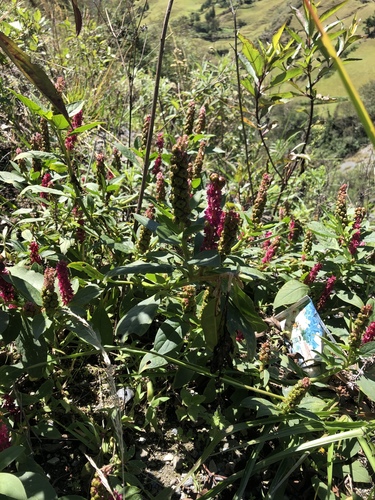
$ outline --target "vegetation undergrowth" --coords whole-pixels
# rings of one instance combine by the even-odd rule
[[[73,38],[71,21],[62,19],[53,32],[53,46],[46,43],[51,21],[37,9],[27,9],[15,2],[0,26],[2,100],[10,146],[5,167],[0,171],[3,218],[1,222],[0,299],[0,497],[16,499],[162,499],[173,498],[230,499],[373,498],[374,451],[375,249],[372,203],[349,202],[350,186],[344,183],[329,197],[326,166],[314,161],[317,82],[335,69],[335,53],[327,49],[306,2],[293,12],[302,27],[297,31],[284,23],[269,42],[252,41],[238,34],[236,64],[202,62],[186,77],[188,63],[174,52],[175,69],[163,75],[163,49],[156,70],[148,72],[142,61],[155,61],[139,37],[145,8],[129,2],[125,17],[98,24],[82,15],[75,0],[71,2],[78,38]],[[327,24],[324,30],[342,59],[358,39],[356,19],[346,28],[337,19]],[[277,107],[307,101],[306,118],[285,137],[278,137]],[[175,453],[152,466],[152,445],[156,440]],[[85,80],[89,74],[103,97],[108,93],[108,107],[89,93]],[[164,462],[172,462],[176,453],[174,484],[166,481]],[[113,33],[127,20],[126,33],[119,31],[106,46],[104,33]],[[318,15],[324,23],[339,11],[340,5]],[[42,68],[46,52],[53,57]],[[114,84],[123,71],[122,87]],[[89,57],[94,47],[97,64]],[[72,59],[82,66],[69,66]]]

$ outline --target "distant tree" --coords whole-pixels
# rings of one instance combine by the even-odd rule
[[[375,14],[365,20],[365,33],[371,38],[375,37]]]

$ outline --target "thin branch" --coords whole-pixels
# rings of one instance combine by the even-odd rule
[[[152,141],[153,131],[156,113],[158,98],[161,74],[163,55],[169,19],[173,4],[173,0],[169,0],[165,15],[162,31],[160,42],[159,54],[155,79],[155,84],[149,128],[147,139],[146,148],[142,178],[142,180],[136,212],[139,214],[141,210],[146,185],[149,163]],[[134,226],[134,231],[136,231],[138,225],[136,220]]]
[[[252,172],[251,172],[249,156],[248,145],[244,118],[243,107],[242,102],[243,104],[241,85],[240,73],[238,57],[238,39],[237,35],[238,31],[237,24],[237,12],[233,5],[232,0],[230,0],[230,5],[232,13],[233,19],[235,37],[234,38],[234,46],[236,69],[237,88],[238,94],[238,99],[241,121],[241,129],[243,136],[243,141],[245,149],[245,153],[246,163],[248,173],[251,196],[252,203],[254,200],[254,192],[252,180]]]

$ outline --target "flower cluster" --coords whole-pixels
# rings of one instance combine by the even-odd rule
[[[267,342],[262,343],[260,347],[259,352],[258,358],[262,366],[263,369],[264,367],[264,366],[268,364],[270,358],[271,350],[271,346],[269,341],[265,341]]]
[[[58,282],[60,292],[62,299],[63,304],[66,305],[71,301],[74,295],[70,281],[68,271],[67,262],[61,259],[56,266],[56,271]]]
[[[302,232],[302,227],[300,221],[297,219],[291,219],[289,224],[289,228],[288,239],[291,243],[293,243],[297,241],[299,236]]]
[[[0,263],[0,297],[9,308],[15,308],[15,305],[13,303],[15,300],[15,291],[13,285],[5,279],[9,273],[5,266],[3,260]]]
[[[295,386],[291,390],[282,405],[281,409],[283,413],[288,413],[299,405],[305,395],[309,389],[311,382],[308,377],[304,377],[303,379],[299,380]]]
[[[304,255],[308,255],[311,253],[313,241],[313,234],[311,230],[308,230],[305,235],[304,241],[303,244],[303,253]]]
[[[205,149],[207,144],[206,141],[201,141],[199,147],[199,149],[191,169],[191,179],[195,179],[200,177],[202,172],[203,164],[205,153]]]
[[[78,225],[77,229],[76,230],[75,238],[79,243],[83,243],[84,242],[86,237],[86,233],[84,227],[85,222],[83,218],[82,211],[76,206],[72,209],[72,213],[75,218]]]
[[[141,140],[141,149],[145,149],[147,144],[148,135],[150,126],[151,116],[149,115],[147,115],[144,120],[143,124]]]
[[[327,279],[327,281],[325,287],[319,299],[317,306],[317,310],[322,310],[324,307],[333,290],[335,283],[337,279],[334,275]]]
[[[195,113],[196,106],[194,101],[190,101],[188,106],[188,110],[186,116],[184,126],[184,134],[188,135],[188,136],[192,134],[193,130]]]
[[[263,258],[262,259],[262,263],[265,264],[271,261],[275,254],[279,246],[280,246],[281,238],[280,236],[276,236],[267,247],[266,252]]]
[[[38,264],[42,264],[42,260],[40,255],[39,254],[39,248],[38,243],[34,240],[32,241],[31,241],[29,245],[30,253],[30,258],[31,264],[35,264],[34,263]]]
[[[205,216],[204,239],[202,246],[202,250],[209,250],[217,248],[217,243],[219,236],[217,233],[219,227],[222,211],[221,205],[222,203],[222,190],[225,185],[225,178],[216,173],[210,174],[210,182],[207,187],[206,193],[207,201],[207,207],[204,212]]]
[[[163,134],[159,132],[156,143],[158,156],[155,160],[152,172],[156,177],[159,172],[161,172],[162,158],[162,154],[164,146],[164,141]]]
[[[0,452],[10,447],[10,440],[9,431],[5,423],[0,419]]]
[[[65,146],[69,151],[73,150],[78,138],[77,134],[72,134],[73,131],[78,128],[82,126],[83,118],[83,113],[81,109],[80,111],[73,116],[72,121],[72,127],[68,130],[68,135],[65,140]]]
[[[53,314],[56,309],[57,309],[58,305],[58,297],[54,287],[55,276],[56,272],[54,268],[47,267],[44,272],[44,279],[42,291],[42,300],[43,306],[47,314],[48,315]]]
[[[267,199],[267,192],[270,186],[272,178],[268,173],[264,173],[262,179],[253,208],[252,216],[252,220],[254,224],[259,224],[261,220],[263,214]]]
[[[143,254],[147,252],[148,251],[152,235],[152,232],[147,227],[142,225],[140,229],[139,240],[138,238],[137,247],[139,252]],[[154,216],[155,210],[152,204],[148,207],[148,208],[145,213],[145,215],[148,219],[153,220]]]
[[[323,265],[322,263],[318,262],[312,268],[309,273],[304,280],[304,283],[308,285],[312,284],[315,281],[320,270],[322,269]]]
[[[175,222],[180,223],[189,224],[190,210],[190,189],[188,177],[188,156],[187,154],[188,138],[185,134],[184,136],[178,138],[177,142],[172,149],[172,154],[170,162],[170,170],[171,190],[170,199],[173,209]]]
[[[375,322],[371,322],[369,326],[366,329],[365,333],[363,334],[362,341],[363,344],[370,342],[375,341]]]
[[[222,212],[217,233],[219,237],[218,248],[218,252],[223,256],[228,255],[230,252],[232,247],[236,241],[240,218],[238,213],[231,209],[228,212],[224,211]]]
[[[355,255],[359,246],[361,245],[361,225],[365,215],[365,209],[362,207],[356,207],[355,214],[353,226],[353,233],[351,239],[349,243],[349,251],[351,255]]]
[[[202,134],[204,132],[206,123],[206,110],[205,106],[202,106],[200,109],[196,125],[194,131],[194,133],[198,134]]]
[[[347,184],[343,184],[340,188],[337,196],[335,214],[338,220],[340,220],[343,226],[346,226],[348,222],[347,215],[347,208],[346,204],[347,192]]]
[[[187,285],[182,288],[182,292],[181,295],[183,299],[183,307],[184,313],[186,313],[195,314],[196,310],[196,287],[193,285]]]
[[[65,77],[60,76],[58,77],[57,77],[55,85],[56,90],[61,94],[63,93],[66,87],[66,82],[64,78]]]
[[[366,305],[361,308],[361,310],[358,314],[356,319],[353,324],[348,340],[349,349],[349,353],[354,355],[354,351],[359,348],[362,340],[362,335],[372,311],[371,305]],[[366,335],[367,329],[366,331],[364,335]]]

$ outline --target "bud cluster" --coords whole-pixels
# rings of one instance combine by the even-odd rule
[[[347,195],[347,184],[343,184],[340,188],[337,196],[335,214],[338,220],[340,220],[343,226],[345,226],[348,224],[347,211],[346,201]]]
[[[185,120],[184,127],[184,134],[188,135],[188,136],[192,134],[194,125],[195,112],[196,106],[194,101],[190,101],[189,106],[188,104],[188,109]]]
[[[137,245],[138,251],[142,254],[146,253],[148,251],[152,235],[152,232],[146,227],[142,225],[140,229],[139,239],[138,240]],[[145,215],[148,219],[153,220],[155,211],[154,207],[151,203],[150,205],[147,210],[146,209]]]
[[[171,190],[170,199],[174,212],[174,218],[175,222],[188,224],[190,215],[190,190],[188,176],[188,157],[187,153],[188,139],[186,134],[178,139],[176,144],[172,147],[172,154],[170,164],[170,170]]]
[[[304,379],[299,380],[295,386],[291,390],[282,405],[281,410],[284,414],[288,413],[297,407],[300,403],[308,391],[311,384],[311,380],[307,377],[302,378]]]
[[[252,216],[252,220],[254,224],[260,224],[261,220],[263,214],[267,199],[267,192],[270,186],[272,180],[270,175],[264,172],[262,179],[256,199],[253,208]]]
[[[262,263],[265,264],[271,261],[275,254],[281,242],[281,238],[280,236],[276,236],[271,242],[269,246],[267,247],[266,252],[263,258],[262,259]]]
[[[219,237],[218,248],[218,252],[223,256],[228,255],[230,252],[232,247],[236,241],[240,218],[238,213],[231,209],[228,212],[224,211],[222,212],[219,225],[217,232]]]
[[[356,319],[353,324],[348,340],[348,344],[351,352],[352,352],[359,348],[362,340],[362,335],[372,311],[371,305],[366,305],[361,308],[361,310],[358,314]]]
[[[317,310],[319,311],[323,309],[327,301],[333,290],[334,286],[335,283],[337,279],[336,276],[331,276],[327,281],[324,289],[319,299],[317,306]]]
[[[323,265],[322,263],[318,262],[312,268],[309,273],[304,280],[304,283],[308,285],[312,284],[315,281],[320,270],[322,269]]]
[[[207,207],[204,212],[205,216],[204,239],[202,246],[202,250],[209,250],[217,248],[217,244],[219,236],[217,233],[220,223],[222,212],[221,203],[222,205],[222,190],[225,185],[225,178],[215,172],[210,175],[210,182],[207,187],[206,193],[207,201]]]
[[[182,292],[181,295],[183,299],[183,305],[184,313],[196,314],[196,287],[193,285],[187,285],[182,288]]]
[[[202,106],[200,109],[196,125],[194,131],[195,134],[201,134],[204,132],[206,123],[206,110],[205,106]]]
[[[141,142],[141,149],[145,149],[146,148],[149,131],[150,126],[151,116],[149,115],[147,115],[144,120],[142,131]]]
[[[70,151],[73,150],[76,143],[78,139],[78,137],[76,134],[72,134],[73,131],[78,128],[82,126],[83,118],[83,111],[81,110],[73,116],[72,121],[72,126],[73,127],[69,128],[68,135],[65,140],[65,145],[66,149]]]

